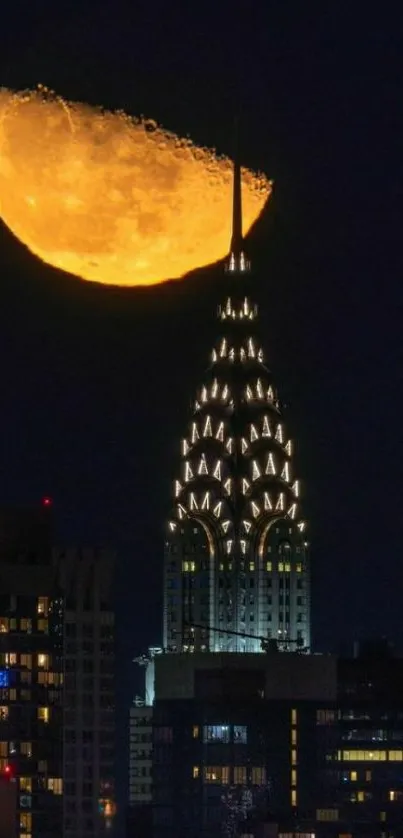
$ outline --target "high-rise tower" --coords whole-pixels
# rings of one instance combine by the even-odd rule
[[[226,270],[228,285],[227,297],[218,310],[220,332],[204,382],[197,393],[187,434],[181,444],[181,465],[174,487],[174,510],[167,527],[164,569],[164,648],[171,652],[216,651],[257,652],[266,646],[261,639],[275,642],[281,650],[308,649],[310,644],[310,611],[309,566],[305,528],[300,511],[300,484],[293,472],[293,444],[286,431],[280,402],[256,335],[257,306],[247,296],[250,265],[245,252],[242,233],[241,172],[238,160],[234,163],[232,240]]]

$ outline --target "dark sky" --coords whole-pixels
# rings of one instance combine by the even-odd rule
[[[274,196],[248,243],[257,276],[251,286],[261,308],[263,340],[297,443],[298,470],[304,480],[306,516],[311,520],[314,642],[322,650],[357,635],[386,634],[402,645],[401,602],[403,446],[401,217],[402,179],[402,15],[389,4],[277,3],[267,1],[238,4],[224,0],[214,4],[135,2],[39,2],[30,4],[18,1],[2,6],[0,25],[0,83],[18,89],[42,82],[66,97],[153,117],[170,129],[231,154],[235,94],[241,87],[243,120],[242,163],[263,170],[276,181]],[[108,542],[117,546],[122,695],[128,693],[132,677],[131,656],[159,640],[164,519],[168,512],[180,436],[185,432],[190,400],[201,378],[217,328],[215,309],[229,281],[215,268],[181,282],[145,291],[109,289],[84,283],[43,266],[1,227],[0,232],[0,346],[1,368],[0,454],[0,503],[37,503],[45,493],[53,495],[59,540],[71,542]]]

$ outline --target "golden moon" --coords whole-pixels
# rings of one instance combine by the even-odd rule
[[[133,118],[122,112],[107,112],[84,104],[68,102],[40,85],[37,90],[19,93],[0,88],[0,216],[15,235],[38,257],[49,264],[89,281],[124,286],[150,285],[181,277],[192,270],[223,258],[228,251],[230,236],[232,161],[164,130],[151,120]],[[271,192],[271,184],[266,177],[244,169],[241,174],[245,234],[258,217]]]

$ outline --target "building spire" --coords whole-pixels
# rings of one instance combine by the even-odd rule
[[[227,261],[227,270],[231,272],[244,272],[249,270],[250,266],[245,256],[242,226],[242,205],[241,182],[241,170],[239,148],[239,119],[235,120],[235,133],[233,172],[233,190],[232,213],[232,232],[229,257]]]

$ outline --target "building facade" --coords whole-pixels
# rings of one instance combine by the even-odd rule
[[[63,714],[63,759],[64,791],[63,802],[64,838],[98,838],[109,833],[114,821],[115,807],[114,777],[115,771],[115,626],[113,601],[114,553],[108,550],[90,548],[54,550],[54,562],[58,569],[58,585],[63,594],[64,673]]]
[[[286,838],[403,838],[403,659],[360,653],[357,658],[341,659],[328,655],[269,654],[265,655],[249,654],[196,654],[163,655],[156,659],[156,696],[153,719],[153,775],[154,779],[153,838],[213,838],[217,836],[276,836]]]
[[[233,235],[226,270],[228,285],[227,297],[218,309],[219,334],[204,381],[197,392],[187,433],[181,443],[181,461],[174,487],[174,503],[166,534],[164,569],[164,625],[163,648],[169,652],[206,651],[260,652],[270,642],[287,651],[310,648],[310,590],[307,534],[300,506],[300,483],[293,469],[293,442],[287,433],[281,403],[256,334],[257,306],[249,297],[248,280],[250,269],[242,241],[240,168],[235,164],[234,188]]]
[[[56,572],[52,562],[50,512],[46,504],[40,509],[0,510],[0,772],[12,785],[3,789],[9,807],[15,804],[14,821],[16,838],[50,838],[62,834],[63,794],[63,604],[58,590]]]

